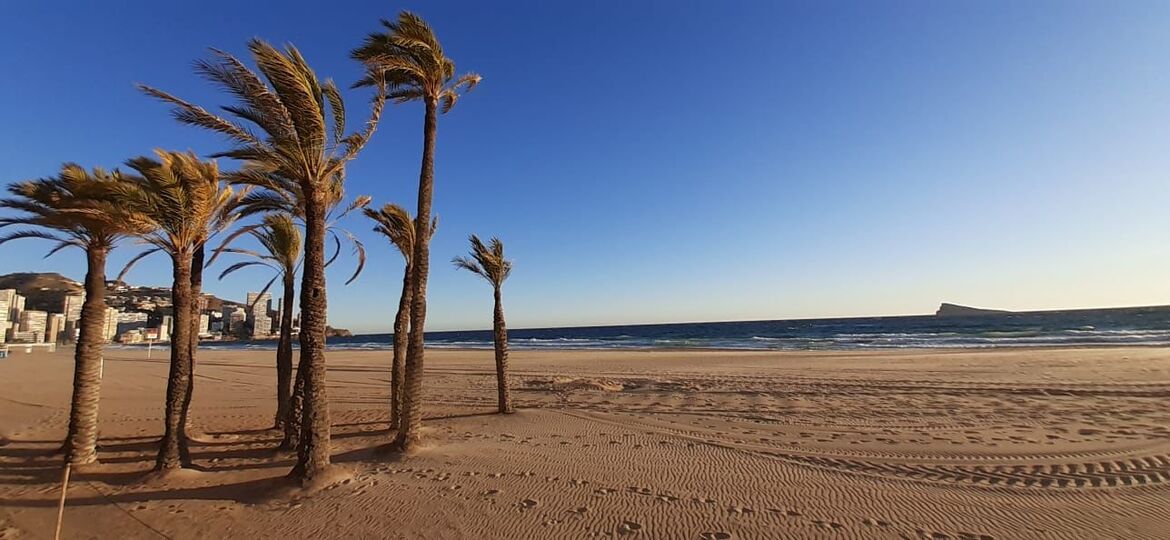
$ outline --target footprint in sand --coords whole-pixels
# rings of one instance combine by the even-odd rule
[[[529,509],[534,507],[538,505],[538,501],[531,499],[523,499],[518,505],[523,509]]]
[[[732,538],[732,534],[727,532],[721,531],[715,532],[704,532],[700,534],[700,540],[727,540]]]

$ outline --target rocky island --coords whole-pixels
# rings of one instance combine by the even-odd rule
[[[1009,311],[979,308],[971,307],[948,303],[942,303],[936,312],[935,316],[943,317],[948,316],[967,316],[990,315],[1013,313]]]

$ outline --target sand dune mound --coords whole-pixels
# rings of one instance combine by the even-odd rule
[[[620,392],[626,388],[624,384],[618,381],[607,379],[584,377],[554,377],[550,378],[530,379],[525,382],[526,386],[532,389],[544,390],[557,392],[574,391],[593,391]]]

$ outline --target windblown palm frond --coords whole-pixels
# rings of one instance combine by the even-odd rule
[[[375,222],[374,231],[383,235],[395,246],[409,264],[414,251],[415,231],[413,220],[406,209],[396,204],[387,203],[379,210],[368,208],[363,209],[364,215]]]
[[[458,268],[472,272],[482,277],[498,288],[509,276],[512,269],[512,262],[505,258],[503,242],[493,237],[487,246],[473,233],[469,238],[471,249],[470,257],[460,256],[453,258],[452,262]]]
[[[212,58],[196,63],[197,72],[235,97],[239,104],[221,107],[229,116],[221,116],[163,91],[144,85],[138,85],[144,93],[173,105],[172,114],[178,121],[224,134],[235,144],[234,148],[213,155],[241,160],[246,164],[241,176],[229,175],[229,181],[253,180],[262,181],[262,175],[276,174],[270,189],[281,191],[289,189],[288,182],[321,185],[342,174],[345,166],[369,141],[380,118],[386,99],[385,87],[379,84],[370,117],[361,130],[345,135],[345,108],[339,91],[332,81],[321,82],[296,48],[289,44],[281,50],[259,39],[254,39],[247,44],[259,73],[253,71],[229,53],[212,48]],[[263,132],[265,136],[258,135],[253,128]]]
[[[228,253],[248,256],[253,259],[232,264],[220,273],[219,280],[237,271],[248,267],[261,266],[274,270],[275,274],[260,291],[260,295],[266,293],[279,278],[286,278],[295,274],[302,261],[302,240],[300,231],[291,217],[286,214],[270,214],[265,216],[262,224],[248,227],[241,230],[253,237],[262,247],[263,251],[257,251],[227,247],[226,243],[230,243],[233,239],[225,240],[225,244],[216,249],[208,265],[221,253]]]
[[[267,173],[246,169],[226,174],[229,183],[247,188],[260,188],[241,197],[234,211],[238,219],[257,215],[274,216],[289,220],[290,225],[295,221],[304,224],[305,196],[301,184],[275,173]],[[327,265],[332,263],[340,253],[341,236],[346,238],[357,260],[354,272],[346,284],[355,280],[363,270],[366,256],[364,246],[356,236],[339,225],[339,221],[354,211],[366,207],[371,199],[367,196],[356,196],[347,206],[340,207],[345,198],[343,177],[336,175],[324,185],[322,191],[326,209],[325,224],[326,232],[334,241],[336,249],[328,260]],[[216,260],[221,252],[228,251],[233,242],[244,235],[252,233],[263,225],[250,225],[239,229],[228,236],[214,252],[207,262],[208,266]]]
[[[11,196],[0,200],[0,208],[17,211],[16,215],[0,216],[0,229],[16,226],[28,227],[0,235],[0,244],[18,239],[33,238],[49,240],[56,243],[46,257],[68,247],[96,247],[109,248],[119,239],[146,231],[149,227],[117,194],[115,187],[123,178],[117,170],[111,173],[99,168],[88,171],[76,164],[69,163],[64,165],[57,176],[10,184],[7,189]]]
[[[227,229],[236,219],[231,210],[238,206],[241,195],[221,181],[218,166],[215,161],[201,161],[193,152],[172,152],[156,150],[157,159],[144,156],[128,160],[127,165],[137,172],[137,176],[124,175],[124,181],[116,186],[119,196],[135,210],[140,219],[151,225],[151,230],[140,236],[141,240],[154,247],[131,260],[123,271],[123,276],[133,264],[150,253],[162,251],[172,255],[189,255],[202,246],[214,235]]]
[[[273,269],[280,274],[294,274],[301,261],[302,245],[301,232],[288,214],[270,214],[265,216],[261,224],[244,228],[240,230],[254,238],[262,247],[263,251],[256,251],[227,247],[236,235],[225,240],[225,244],[216,249],[212,258],[207,262],[209,266],[220,253],[229,253],[249,256],[255,260],[235,263],[220,273],[220,279],[244,267],[260,265]]]
[[[422,18],[410,12],[402,11],[396,21],[381,20],[385,32],[371,33],[360,47],[351,52],[351,57],[367,66],[367,74],[353,86],[387,86],[388,97],[396,103],[424,100],[432,100],[440,104],[441,113],[447,113],[452,109],[463,92],[471,91],[483,78],[477,74],[471,72],[455,78],[455,63],[446,56],[434,32]]]

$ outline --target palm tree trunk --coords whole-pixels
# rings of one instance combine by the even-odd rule
[[[421,420],[422,381],[424,365],[424,338],[426,314],[426,290],[429,271],[429,245],[431,233],[431,224],[433,189],[434,150],[437,131],[437,99],[427,98],[424,125],[424,141],[415,224],[415,242],[412,263],[411,284],[413,289],[411,297],[411,322],[405,368],[405,384],[399,434],[394,444],[401,451],[409,451],[420,442]]]
[[[189,462],[185,426],[184,410],[192,375],[190,356],[191,274],[192,256],[189,252],[172,253],[173,267],[172,304],[173,308],[174,328],[171,340],[170,370],[168,380],[165,409],[165,430],[156,461],[156,470],[168,470],[182,467]]]
[[[508,383],[508,343],[507,332],[502,304],[502,295],[500,286],[494,286],[494,303],[493,326],[496,365],[498,388],[498,409],[500,414],[507,414],[513,412]]]
[[[275,419],[275,429],[285,428],[291,396],[292,374],[293,370],[291,334],[292,316],[295,287],[293,269],[289,268],[283,274],[283,290],[281,320],[276,362],[277,378],[277,407]]]
[[[97,462],[96,446],[98,434],[98,417],[102,364],[102,351],[104,339],[105,303],[105,267],[108,251],[106,247],[90,246],[87,250],[87,271],[84,285],[86,294],[81,313],[80,334],[75,351],[75,369],[69,428],[65,446],[67,464],[80,465]]]
[[[407,353],[408,331],[410,321],[411,293],[411,278],[412,267],[409,263],[405,266],[401,293],[393,331],[393,354],[390,397],[391,401],[390,430],[397,430],[400,426],[400,415],[402,399],[404,371],[404,361]]]
[[[182,420],[186,430],[190,428],[190,419],[189,412],[193,394],[195,365],[197,354],[199,335],[200,312],[199,308],[203,277],[203,268],[205,260],[205,247],[201,244],[195,249],[192,257],[190,305],[191,317],[190,323],[191,327],[188,345],[191,375],[184,399],[182,413]]]
[[[324,271],[325,233],[325,207],[322,193],[312,184],[303,187],[306,201],[304,259],[301,300],[300,359],[298,370],[304,372],[304,401],[302,417],[302,433],[298,448],[298,461],[289,475],[305,482],[313,481],[330,466],[330,417],[326,392],[325,333],[327,312],[326,283]]]
[[[298,366],[296,371],[295,382],[286,417],[284,428],[284,436],[279,449],[284,450],[293,450],[299,447],[302,432],[305,385],[305,370]]]

